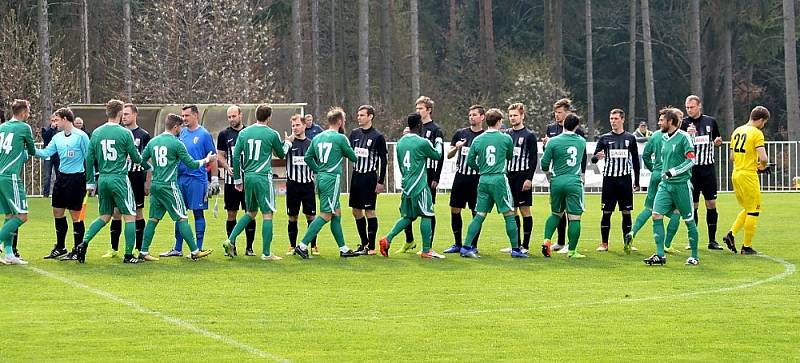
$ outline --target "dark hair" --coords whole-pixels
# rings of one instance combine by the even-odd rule
[[[113,119],[118,117],[120,112],[123,110],[124,104],[121,100],[111,99],[106,104],[106,114],[107,118]]]
[[[272,107],[266,104],[261,104],[257,107],[256,112],[256,117],[257,121],[261,122],[265,122],[266,121],[270,118],[272,114]]]
[[[610,114],[619,114],[621,119],[625,120],[625,113],[622,109],[616,108],[615,108],[610,111]]]
[[[332,107],[328,112],[326,116],[329,125],[334,125],[340,121],[344,122],[345,114],[342,108],[338,107]]]
[[[504,115],[502,111],[496,108],[490,108],[486,113],[486,121],[487,125],[493,127],[497,125],[504,117]]]
[[[416,112],[409,114],[407,117],[407,125],[412,132],[417,132],[420,128],[421,124],[421,115],[417,112]]]
[[[580,123],[580,120],[578,116],[573,113],[569,113],[565,118],[564,123],[564,129],[568,131],[574,132],[577,128]]]
[[[478,111],[480,115],[485,115],[486,112],[484,107],[481,105],[476,104],[469,107],[468,111],[478,110],[476,111]]]
[[[188,110],[186,109],[191,110],[192,113],[197,114],[199,113],[199,111],[198,107],[194,104],[186,104],[188,105],[184,105],[181,109],[183,111]]]
[[[769,110],[765,107],[761,106],[757,106],[751,111],[750,116],[750,120],[759,120],[759,119],[767,121],[770,117],[770,113]]]
[[[0,110],[0,124],[4,123],[6,120],[5,116],[5,112],[1,109]]]
[[[71,123],[74,122],[75,117],[73,112],[70,108],[66,107],[58,109],[53,114],[61,118],[65,119]]]
[[[133,113],[138,115],[138,109],[135,104],[130,103],[126,103],[124,106],[124,108],[130,108],[133,112]]]
[[[373,116],[374,118],[375,112],[374,107],[370,105],[361,105],[357,110],[357,111],[366,110],[368,115],[369,116]]]
[[[681,115],[677,112],[681,112],[677,109],[672,107],[665,107],[658,113],[664,116],[665,121],[666,121],[679,128],[680,128],[682,122],[681,119]]]
[[[168,131],[177,126],[181,126],[183,123],[183,121],[181,117],[175,114],[171,113],[169,113],[166,118],[165,125],[165,126]]]
[[[29,111],[30,109],[30,105],[29,101],[21,99],[15,99],[12,104],[12,116],[16,116],[21,114],[24,111]]]

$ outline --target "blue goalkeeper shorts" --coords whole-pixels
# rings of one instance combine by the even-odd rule
[[[208,195],[207,197],[208,181],[206,178],[202,178],[185,175],[180,175],[178,178],[178,184],[182,194],[186,208],[189,210],[204,210],[208,209]]]

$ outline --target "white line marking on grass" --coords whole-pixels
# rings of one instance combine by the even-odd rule
[[[259,357],[273,360],[279,362],[289,362],[288,360],[270,353],[263,351],[240,342],[232,338],[220,335],[196,326],[182,319],[171,316],[145,307],[134,302],[130,301],[106,291],[95,288],[65,277],[35,267],[25,266],[30,270],[44,276],[61,282],[79,289],[84,290],[117,303],[124,305],[144,314],[150,315],[179,327],[198,334],[221,342],[233,347],[238,348]]]

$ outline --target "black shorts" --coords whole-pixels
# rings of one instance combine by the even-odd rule
[[[717,191],[718,193],[716,170],[714,165],[697,165],[692,168],[692,176],[691,181],[693,185],[693,203],[699,203],[701,191],[705,200],[717,200]]]
[[[146,179],[146,172],[129,172],[128,176],[134,196],[136,205],[136,209],[141,209],[144,207],[145,197],[145,190],[144,190]]]
[[[244,195],[244,191],[237,191],[234,184],[224,184],[224,207],[226,211],[231,211],[246,210],[246,207]]]
[[[367,210],[375,210],[376,208],[377,193],[376,195],[375,190],[377,183],[377,173],[372,173],[353,173],[351,179],[349,201],[349,205],[351,208]]]
[[[53,189],[51,204],[53,208],[61,208],[73,211],[80,211],[82,208],[83,200],[86,194],[86,177],[84,172],[69,174],[64,174],[58,171]]]
[[[602,186],[602,194],[601,198],[603,211],[612,212],[618,203],[620,211],[629,211],[633,210],[633,198],[632,179],[630,175],[627,176],[617,177],[604,176]]]
[[[453,183],[451,192],[450,205],[451,208],[458,208],[462,209],[469,205],[469,210],[475,210],[476,206],[477,192],[480,175],[467,175],[456,173]]]
[[[316,215],[315,187],[313,182],[309,183],[299,183],[289,180],[288,179],[286,186],[286,196],[287,214],[290,216],[296,216],[299,214],[301,206],[304,215]]]
[[[427,174],[428,186],[430,187],[431,182],[434,180],[436,174],[435,169],[425,169],[427,170]],[[430,188],[432,200],[432,204],[436,203],[437,188]]]
[[[525,191],[522,190],[524,184],[527,179],[528,173],[526,172],[512,172],[508,174],[509,184],[513,198],[513,205],[515,208],[523,206],[532,206],[532,189]]]

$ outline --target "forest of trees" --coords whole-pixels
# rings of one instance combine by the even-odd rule
[[[766,130],[768,140],[800,140],[800,111],[798,107],[797,18],[800,0],[590,0],[576,1],[538,0],[83,0],[76,1],[0,0],[0,106],[20,97],[33,101],[37,123],[56,107],[73,103],[101,102],[113,97],[138,103],[207,103],[308,102],[307,111],[319,118],[329,106],[340,105],[352,113],[361,103],[376,105],[378,125],[391,137],[398,135],[405,115],[413,109],[413,100],[422,93],[436,100],[434,117],[447,131],[466,124],[466,107],[474,103],[505,108],[511,102],[522,101],[529,106],[526,122],[533,130],[541,130],[549,120],[550,107],[556,98],[570,96],[589,131],[595,134],[608,130],[607,111],[622,107],[628,114],[628,128],[645,119],[653,130],[658,108],[667,105],[681,106],[690,92],[703,96],[706,113],[717,117],[725,135],[746,119],[753,105],[764,105],[773,112]]]

